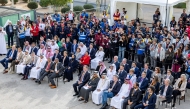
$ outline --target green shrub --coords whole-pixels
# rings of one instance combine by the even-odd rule
[[[181,8],[185,9],[186,7],[186,3],[179,3],[179,4],[172,6],[175,8]]]
[[[93,9],[94,7],[94,6],[90,4],[86,4],[82,7],[85,9]]]
[[[80,13],[81,10],[82,12],[83,8],[82,6],[76,6],[73,8],[74,11],[78,11],[75,13]]]
[[[38,4],[35,2],[29,2],[27,5],[28,8],[31,9],[37,9],[38,8]]]
[[[40,0],[39,5],[42,7],[47,7],[49,4],[49,0]]]
[[[21,0],[24,1],[26,3],[29,1],[27,0]]]
[[[65,13],[69,11],[71,9],[69,7],[65,7],[61,9],[61,13]]]
[[[6,0],[0,0],[0,4],[2,4],[2,6],[6,6],[4,5],[7,4],[9,2]]]

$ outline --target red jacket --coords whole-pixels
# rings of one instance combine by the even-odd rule
[[[100,34],[96,34],[95,36],[95,40],[97,45],[100,46],[102,45],[102,42],[103,38],[101,32]]]
[[[89,55],[85,55],[81,57],[83,58],[80,59],[82,65],[89,65],[90,63],[90,56]]]
[[[188,36],[190,40],[190,27],[189,25],[186,29],[186,31],[188,35]]]
[[[34,37],[39,35],[39,27],[37,26],[36,25],[35,29],[33,25],[31,28],[31,33],[32,33]]]
[[[102,42],[102,46],[105,50],[105,48],[109,48],[108,43],[109,40],[104,38]]]

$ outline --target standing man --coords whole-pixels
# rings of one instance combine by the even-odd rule
[[[9,21],[7,26],[6,27],[6,31],[8,38],[8,48],[10,48],[10,40],[11,42],[11,47],[13,44],[13,40],[14,32],[12,23]]]
[[[77,82],[73,84],[73,86],[75,93],[73,96],[77,96],[79,93],[81,88],[89,81],[90,77],[90,73],[88,73],[88,67],[89,66],[85,65],[83,67],[83,72],[79,77],[78,81]],[[77,91],[77,87],[78,85],[78,89]]]
[[[6,32],[2,30],[4,29],[1,27],[0,28],[0,41],[1,45],[0,50],[0,55],[5,54],[7,53],[6,44],[5,38]]]

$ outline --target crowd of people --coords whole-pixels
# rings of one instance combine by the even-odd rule
[[[102,105],[101,109],[105,109],[108,105],[108,98],[111,98],[110,105],[111,107],[119,109],[124,109],[128,106],[132,109],[144,108],[145,109],[159,109],[159,102],[172,102],[172,107],[175,107],[177,96],[180,96],[180,101],[185,98],[186,87],[188,88],[190,84],[189,78],[190,74],[190,44],[189,40],[190,36],[190,16],[188,16],[184,9],[177,23],[174,17],[168,27],[163,25],[159,19],[161,14],[157,8],[153,17],[152,29],[145,24],[142,24],[139,19],[132,20],[127,24],[127,19],[126,14],[127,12],[124,7],[121,13],[118,8],[115,13],[110,17],[114,17],[115,22],[113,25],[109,25],[108,20],[108,14],[104,11],[101,18],[97,18],[94,13],[89,14],[83,10],[80,17],[79,24],[74,24],[74,15],[72,11],[64,15],[60,15],[56,13],[52,16],[46,13],[45,13],[43,17],[37,16],[36,21],[31,21],[28,15],[26,19],[22,18],[18,21],[15,29],[10,21],[5,30],[0,26],[0,41],[2,46],[0,49],[0,55],[6,54],[5,58],[0,61],[4,68],[3,74],[10,73],[17,73],[22,76],[21,80],[26,80],[31,77],[36,83],[40,84],[46,75],[52,89],[57,87],[54,81],[55,78],[63,77],[64,82],[70,82],[73,78],[73,73],[78,71],[78,80],[72,85],[75,93],[73,96],[79,97],[79,101],[84,101],[86,104],[89,100],[89,95],[92,91],[92,102],[97,105],[103,104]],[[13,36],[17,37],[19,43],[16,47],[13,42]],[[6,46],[6,42],[4,37],[7,33],[8,39],[8,52]],[[108,68],[105,63],[106,60],[110,64]],[[91,69],[95,70],[90,73]],[[85,36],[85,40],[81,39]]]

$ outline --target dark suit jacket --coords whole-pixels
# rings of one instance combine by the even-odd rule
[[[62,65],[63,64],[59,62],[57,65],[57,69],[59,72],[59,74],[63,73],[63,69],[64,69]],[[52,69],[51,70],[55,71],[55,67],[56,63],[54,63]]]
[[[127,72],[129,72],[130,69],[129,64],[126,63],[124,67],[124,70]]]
[[[69,68],[73,70],[71,71],[75,71],[77,69],[78,65],[78,61],[76,59],[72,60],[72,58],[69,62],[68,67],[71,67]]]
[[[151,74],[152,76],[152,72],[149,68],[146,73],[146,76],[150,82]],[[144,67],[141,71],[141,74],[144,70]]]
[[[129,100],[134,103],[139,103],[141,99],[141,91],[138,89],[135,91],[133,95],[132,94],[134,89],[133,87],[130,91],[128,99]]]
[[[52,61],[50,65],[49,71],[49,73],[51,69],[52,70],[54,64],[53,63]],[[47,61],[43,69],[45,70],[48,64],[48,63]]]
[[[155,109],[155,105],[157,98],[156,94],[153,93],[149,99],[149,101],[148,98],[149,93],[147,92],[144,97],[142,101],[142,103],[146,103],[146,102],[148,99],[148,109]]]
[[[97,78],[93,80],[91,78],[88,82],[88,85],[91,86],[93,92],[95,90],[97,86],[100,79],[98,78]]]
[[[99,75],[100,78],[103,73],[107,73],[107,72],[106,68],[100,75],[99,68],[100,70],[100,66],[98,65],[95,71],[98,71]]]
[[[52,58],[52,61],[56,60],[54,59],[57,58],[59,59],[59,62],[61,62],[61,55],[58,53],[57,57],[55,53],[54,54]]]
[[[33,51],[35,54],[36,55],[37,55],[38,49],[37,47],[34,47],[32,48],[31,49],[30,55]]]
[[[67,51],[70,52],[71,52],[72,43],[70,42],[66,42]]]
[[[114,96],[120,91],[121,85],[119,81],[117,81],[117,82],[113,88],[111,92],[112,92]],[[111,81],[109,89],[110,88],[111,89],[114,83],[114,81]]]
[[[155,89],[155,94],[158,94],[160,89],[160,83],[158,82],[154,85]]]
[[[173,88],[169,85],[166,92],[166,96],[165,96],[167,101],[169,101],[170,103],[171,99],[173,90]],[[161,88],[160,93],[160,95],[163,95],[165,87],[165,86],[164,84]]]
[[[88,49],[88,51],[92,60],[93,59],[95,58],[96,51],[93,47],[90,53],[90,49]]]
[[[7,35],[11,35],[12,34],[13,35],[14,34],[13,25],[11,25],[12,31],[13,32],[10,32],[9,27],[9,25],[6,26],[6,31]]]
[[[73,53],[74,53],[77,51],[78,45],[77,43],[74,48],[74,44],[72,44],[71,51]],[[75,49],[75,52],[74,51]]]
[[[89,80],[90,78],[90,73],[88,72],[86,72],[83,78],[82,83],[83,84],[85,85]],[[82,72],[81,75],[80,75],[78,80],[80,81],[80,80],[82,76]]]
[[[118,62],[112,64],[115,64],[116,68],[116,71],[118,71],[120,66],[120,63],[117,61]]]
[[[63,58],[62,56],[62,60],[64,67],[67,67],[69,63],[69,59],[70,58],[66,57],[63,63],[64,56]]]
[[[148,85],[149,82],[147,78],[144,78],[139,88],[142,90],[140,91],[145,91],[147,89]],[[138,79],[138,83],[140,83],[141,79],[141,77]]]
[[[137,79],[140,75],[140,72],[138,67],[135,67],[134,74],[136,74]]]
[[[123,71],[119,73],[118,71],[117,75],[119,76],[120,83],[123,84],[126,77],[127,77],[127,73],[124,69]]]
[[[15,50],[14,49],[14,53],[12,57],[12,60],[15,60],[17,56],[17,51]],[[7,58],[9,58],[12,52],[12,49],[10,49],[7,54],[6,57]]]

